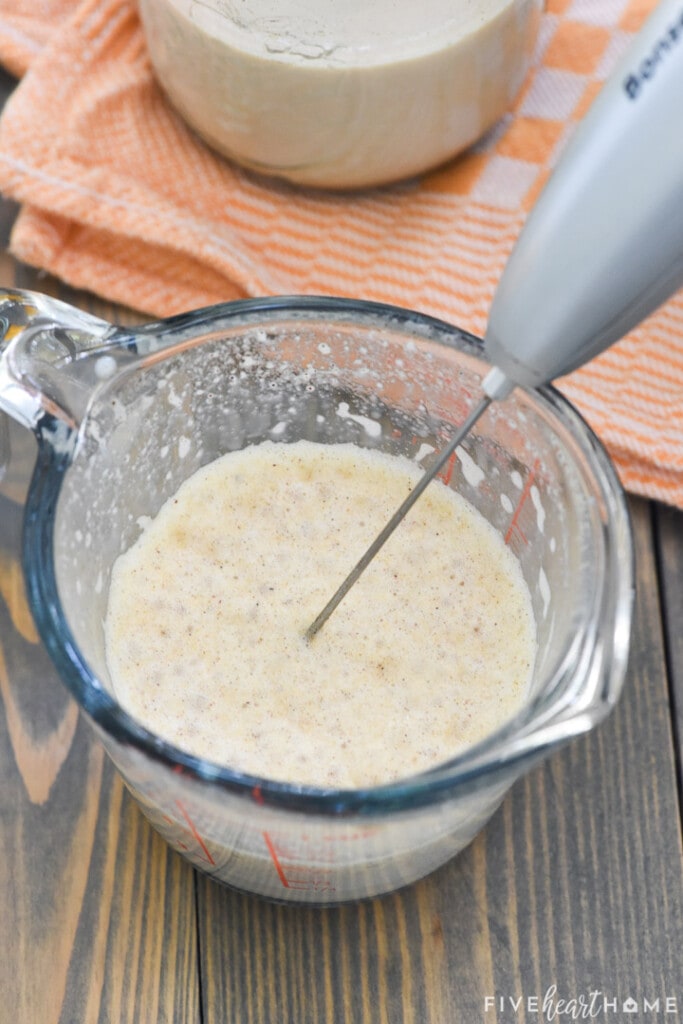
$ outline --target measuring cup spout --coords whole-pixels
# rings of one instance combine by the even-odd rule
[[[26,291],[0,289],[0,409],[25,426],[35,429],[47,413],[76,430],[84,414],[89,398],[98,379],[108,372],[108,364],[100,362],[100,373],[93,355],[100,352],[118,331],[115,326],[51,297]]]

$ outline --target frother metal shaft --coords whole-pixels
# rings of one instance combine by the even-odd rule
[[[463,439],[473,427],[492,401],[491,397],[485,395],[457,430],[450,442],[440,453],[382,530],[332,597],[306,631],[305,636],[307,641],[312,640],[394,531],[429,484],[445,465]]]
[[[484,397],[305,634],[311,640],[492,400],[504,397],[513,385],[535,387],[560,377],[593,358],[627,333],[683,284],[683,133],[678,128],[683,80],[682,0],[661,0],[576,130],[526,222],[501,277],[491,307],[484,344],[486,356],[493,368],[483,383]]]

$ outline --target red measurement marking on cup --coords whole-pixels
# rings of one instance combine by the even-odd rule
[[[273,839],[267,831],[263,831],[262,835],[279,879],[283,887],[293,890],[318,893],[335,891],[332,873],[328,868],[317,866],[285,863],[285,860],[308,860],[305,855],[299,857],[292,851],[288,851],[281,845],[279,849]]]
[[[352,842],[373,837],[377,832],[378,828],[364,828],[353,833],[349,833],[344,835],[324,835],[320,838],[325,842],[338,843]]]
[[[263,831],[263,837],[277,873],[283,887],[289,888],[289,883],[281,864],[274,844],[267,831]]]
[[[177,828],[177,824],[176,820],[168,815],[163,815],[163,820],[175,830],[176,832]],[[174,839],[175,846],[180,849],[184,851],[189,852],[189,848],[187,844],[178,840],[179,839]]]
[[[445,468],[438,474],[439,478],[443,481],[446,486],[450,484],[452,477],[457,457],[455,452],[453,452],[449,459]]]
[[[299,868],[295,868],[288,874],[289,888],[302,892],[312,892],[316,893],[329,892],[336,892],[336,887],[332,884],[331,875],[326,869]]]
[[[215,862],[196,826],[180,799],[176,799],[175,803],[186,822],[193,837],[199,846],[205,858],[211,866],[215,866]]]
[[[520,527],[519,521],[522,510],[529,497],[533,483],[537,473],[540,460],[536,459],[529,473],[516,508],[513,514],[509,527],[505,536],[505,543],[510,544],[517,537],[525,546],[529,541]]]

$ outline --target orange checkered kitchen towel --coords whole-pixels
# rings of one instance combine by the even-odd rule
[[[352,195],[316,193],[253,178],[211,152],[184,125],[165,100],[153,78],[134,0],[0,0],[0,59],[12,73],[23,76],[0,121],[0,189],[23,205],[10,244],[18,258],[54,273],[71,284],[159,316],[238,296],[274,293],[324,293],[381,300],[431,313],[481,335],[496,283],[525,216],[569,134],[655,0],[548,0],[533,67],[515,109],[467,155],[412,182]],[[679,296],[616,347],[561,382],[561,387],[584,413],[611,452],[627,489],[683,507],[683,296]]]

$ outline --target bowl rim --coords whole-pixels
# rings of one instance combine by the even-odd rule
[[[41,637],[68,691],[101,734],[200,784],[207,784],[258,803],[308,813],[336,816],[354,814],[379,815],[426,806],[449,799],[455,789],[470,791],[489,783],[492,774],[522,767],[562,742],[591,728],[615,705],[622,687],[627,663],[633,599],[633,543],[625,494],[605,449],[583,417],[558,390],[550,385],[534,390],[522,389],[567,429],[588,462],[609,512],[604,541],[613,544],[612,578],[605,581],[612,622],[612,646],[598,653],[607,660],[609,683],[597,688],[602,694],[589,708],[559,703],[551,713],[535,698],[499,729],[446,762],[421,773],[381,785],[355,789],[333,789],[271,780],[238,771],[186,752],[159,737],[132,718],[104,688],[82,654],[62,610],[55,572],[53,530],[62,481],[72,459],[73,445],[64,443],[64,423],[46,412],[37,427],[38,454],[26,504],[23,535],[23,562],[29,602]],[[379,320],[388,329],[406,330],[412,325],[414,334],[485,361],[482,341],[466,331],[420,312],[382,303],[320,296],[279,296],[223,303],[118,332],[122,344],[131,345],[131,339],[190,338],[208,324],[239,326],[283,317],[346,317],[361,325]]]

